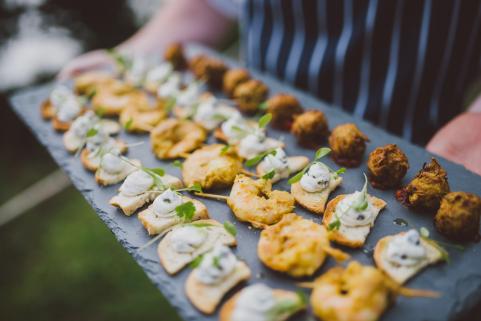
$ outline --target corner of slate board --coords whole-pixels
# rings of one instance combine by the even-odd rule
[[[84,196],[121,244],[132,256],[150,279],[177,310],[180,316],[187,321],[198,321],[217,320],[218,315],[206,316],[194,309],[184,295],[184,282],[190,270],[186,269],[174,277],[168,276],[158,263],[156,247],[152,246],[141,252],[136,251],[150,239],[136,217],[127,217],[108,205],[108,200],[116,192],[117,186],[103,188],[96,185],[92,175],[83,169],[79,161],[64,150],[61,134],[55,133],[48,122],[42,120],[39,113],[40,103],[47,98],[53,84],[26,89],[13,95],[10,100],[15,112],[29,127],[38,139],[48,150],[54,159],[69,176],[75,186]],[[398,321],[452,321],[481,302],[481,256],[479,244],[469,244],[463,252],[449,247],[451,263],[437,265],[426,270],[408,283],[409,287],[435,290],[443,293],[439,299],[414,298],[398,298],[393,306],[389,308],[381,320]],[[375,147],[394,142],[407,153],[411,167],[403,182],[408,182],[432,155],[423,149],[391,135],[367,122],[357,119],[271,77],[252,70],[253,75],[270,85],[271,94],[282,91],[295,94],[304,106],[319,109],[326,113],[331,128],[344,122],[355,122],[370,138],[365,158]],[[220,221],[231,220],[238,228],[238,247],[235,252],[250,265],[253,273],[250,282],[262,282],[274,287],[294,289],[296,280],[265,268],[259,261],[255,251],[259,234],[258,230],[250,229],[244,224],[236,221],[226,205],[212,200],[203,200],[213,218]],[[370,193],[387,201],[388,207],[379,217],[365,247],[372,250],[377,240],[386,235],[396,233],[411,227],[427,227],[434,239],[445,240],[433,229],[432,216],[414,213],[401,206],[395,199],[393,191],[381,191],[370,188]],[[440,158],[441,164],[447,169],[452,191],[461,190],[481,195],[481,178],[462,167]],[[129,155],[141,159],[146,166],[163,166],[168,173],[179,176],[179,170],[169,163],[157,160],[151,153],[147,135],[128,135],[121,132],[120,137],[129,143],[141,141],[147,142],[129,151]],[[360,168],[347,170],[343,184],[333,195],[348,193],[361,188],[366,167],[365,162]],[[285,137],[287,154],[313,156],[313,151],[303,149],[297,146],[292,136],[287,133],[269,129],[269,135]],[[208,49],[194,45],[186,47],[187,54],[205,53],[224,59],[231,67],[238,64]],[[372,258],[361,250],[348,250],[354,259],[366,264],[373,264]],[[298,207],[296,213],[319,222],[320,218],[309,213]],[[335,265],[331,258],[315,275],[316,277]],[[403,227],[393,224],[395,218],[404,218],[411,226]],[[276,189],[287,189],[289,185],[285,181],[275,184]],[[309,314],[303,313],[294,320],[311,320]],[[338,167],[330,160],[326,160],[329,166]]]

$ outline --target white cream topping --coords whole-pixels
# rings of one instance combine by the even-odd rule
[[[110,174],[118,174],[123,172],[130,165],[119,157],[120,156],[113,154],[115,153],[106,153],[102,158],[100,165],[104,171]]]
[[[70,129],[75,136],[81,139],[85,138],[86,135],[89,129],[93,127],[98,121],[99,119],[93,111],[87,111],[86,113],[82,115],[75,119],[71,126],[71,129]]]
[[[374,207],[369,198],[367,192],[367,178],[366,181],[362,190],[363,191],[357,191],[351,194],[347,195],[340,201],[336,207],[335,214],[340,220],[341,224],[350,227],[363,226],[372,224],[375,217],[376,208]]]
[[[320,192],[326,189],[329,185],[331,178],[331,173],[328,167],[324,164],[320,162],[314,162],[309,168],[303,175],[300,181],[300,185],[305,191],[313,193],[316,192]]]
[[[267,138],[265,132],[261,130],[256,130],[255,132],[246,136],[240,141],[239,146],[239,155],[244,158],[249,159],[254,157],[263,152],[264,152],[270,148],[266,142]]]
[[[173,71],[173,66],[169,63],[167,61],[156,66],[148,71],[146,75],[146,83],[156,84],[157,86],[163,83],[168,80],[169,76],[171,76],[171,75]]]
[[[245,119],[241,115],[240,113],[235,113],[233,116],[229,117],[226,121],[222,123],[221,127],[222,131],[227,138],[228,142],[232,144],[237,142],[247,135],[250,130]]]
[[[267,155],[262,161],[261,164],[266,174],[274,170],[275,174],[273,179],[278,179],[287,178],[290,173],[287,156],[285,152],[282,148],[277,148],[274,155],[272,154]]]
[[[68,122],[74,120],[78,116],[81,111],[82,107],[81,103],[78,97],[68,88],[64,86],[59,86],[54,88],[50,95],[50,101],[55,111],[57,117],[60,121],[64,122]]]
[[[181,81],[181,77],[179,73],[174,73],[169,76],[167,80],[161,84],[159,86],[157,90],[157,94],[159,97],[166,98],[178,97],[180,94]]]
[[[206,240],[208,235],[207,231],[203,228],[197,227],[190,225],[186,225],[175,229],[171,232],[172,234],[170,240],[171,240],[172,248],[178,253],[192,253],[200,247]]]
[[[231,318],[232,321],[275,321],[269,312],[275,307],[277,301],[271,288],[263,284],[255,284],[242,290],[235,304]]]
[[[94,152],[98,150],[98,149],[102,147],[106,147],[107,144],[111,144],[112,139],[106,132],[102,127],[97,127],[95,128],[96,132],[95,135],[86,138],[86,147],[89,151],[90,152]]]
[[[153,178],[148,174],[141,170],[138,170],[128,175],[124,181],[119,189],[120,193],[126,196],[136,196],[144,193],[147,191],[153,186],[154,182]]]
[[[210,97],[210,98],[200,102],[197,108],[196,112],[194,116],[194,121],[195,121],[201,124],[208,130],[212,130],[216,128],[223,121],[228,117],[221,112],[223,111],[217,107],[219,107],[217,101],[214,97]]]
[[[197,83],[196,82],[192,82],[183,90],[178,94],[176,103],[180,106],[183,107],[188,108],[192,108],[194,104],[196,104],[201,94],[202,90],[201,86]]]
[[[201,263],[195,271],[197,279],[202,283],[209,285],[217,284],[220,283],[233,272],[235,268],[237,263],[237,259],[230,249],[223,245],[217,245],[209,252],[205,254]]]
[[[422,244],[420,238],[418,231],[414,229],[412,229],[407,232],[403,234],[394,236],[389,242],[386,251],[386,259],[392,263],[404,266],[412,266],[417,264],[421,261],[425,259],[427,254],[426,250]]]
[[[182,196],[177,193],[169,188],[164,191],[159,195],[155,199],[152,205],[152,210],[156,215],[166,217],[175,215],[175,208],[183,203]]]
[[[130,68],[126,72],[125,76],[126,80],[130,82],[136,86],[141,86],[145,79],[147,73],[151,68],[151,63],[146,57],[142,56],[134,56],[132,60],[132,64]]]

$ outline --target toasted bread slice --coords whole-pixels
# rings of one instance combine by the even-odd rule
[[[154,235],[162,233],[176,225],[183,223],[182,219],[175,215],[168,217],[161,217],[156,214],[155,213],[152,208],[152,204],[149,207],[138,214],[138,218],[144,227],[147,231],[149,235]],[[204,204],[197,200],[182,196],[183,202],[192,202],[195,207],[195,212],[192,220],[195,221],[209,218],[209,216],[207,208]]]
[[[160,261],[161,264],[168,273],[172,275],[178,272],[200,255],[201,255],[209,251],[218,244],[222,244],[228,246],[236,246],[236,241],[235,237],[225,230],[222,224],[212,219],[198,220],[196,223],[211,225],[206,227],[208,233],[206,241],[192,253],[177,253],[172,247],[172,232],[169,232],[160,242],[157,249]],[[176,226],[173,231],[177,228]]]
[[[41,105],[41,107],[40,109],[41,115],[44,120],[48,120],[52,119],[55,115],[55,111],[51,103],[50,104],[50,100],[46,99]]]
[[[225,295],[240,282],[248,280],[251,276],[251,272],[248,266],[243,261],[238,261],[234,271],[218,284],[208,285],[200,282],[196,276],[195,269],[188,277],[185,286],[186,296],[197,309],[206,314],[212,314],[215,310],[217,306]]]
[[[88,149],[84,148],[81,152],[80,154],[80,158],[81,162],[85,169],[89,171],[94,172],[99,168],[100,160],[101,162],[101,157],[100,155],[92,157],[88,156],[90,155],[90,151]],[[122,141],[118,140],[116,142],[118,146],[120,153],[123,154],[127,152],[128,148],[126,144]]]
[[[63,142],[64,146],[69,153],[74,153],[85,144],[85,140],[75,135],[72,131],[68,130],[63,136]],[[119,123],[115,121],[107,119],[101,119],[100,122],[101,126],[107,134],[111,135],[115,135],[119,133],[121,129]]]
[[[330,231],[330,236],[331,241],[353,248],[358,248],[363,246],[371,230],[372,226],[368,225],[356,227],[348,227],[341,224],[339,229]],[[327,227],[334,221],[335,217],[334,215],[337,204],[347,195],[340,195],[328,202],[323,219],[323,224]],[[372,225],[374,225],[376,219],[382,209],[386,206],[386,202],[381,199],[368,195],[370,201],[377,210],[374,215],[375,215]]]
[[[109,173],[103,169],[100,165],[95,174],[95,179],[98,184],[102,186],[106,186],[116,184],[124,180],[128,175],[137,170],[137,168],[141,166],[141,161],[133,159],[129,161],[131,161],[135,166],[128,164],[125,165],[124,169],[121,173],[113,174]]]
[[[303,156],[290,156],[292,157],[287,157],[288,162],[289,172],[292,174],[297,172],[301,170],[306,166],[309,164],[309,160],[307,157]],[[257,165],[256,169],[257,175],[260,177],[268,173],[268,172],[265,167],[263,162],[261,162]],[[271,179],[272,183],[275,183],[279,181],[283,178],[278,175],[276,175]]]
[[[242,292],[242,290],[237,293],[231,298],[227,301],[225,303],[222,307],[219,313],[219,321],[232,321],[232,315],[236,307],[237,300]],[[273,294],[277,301],[286,300],[298,300],[298,295],[294,292],[285,290],[277,289],[273,289]],[[289,318],[303,309],[305,309],[300,305],[298,310],[293,310],[283,314],[279,315],[277,319],[271,321],[284,321],[289,319]]]
[[[291,193],[294,197],[297,203],[306,209],[316,214],[320,215],[324,213],[325,207],[330,193],[334,191],[342,182],[342,177],[340,176],[335,177],[335,178],[331,176],[331,179],[327,188],[319,192],[308,192],[304,190],[299,181],[291,185]]]
[[[391,262],[386,259],[386,251],[389,243],[395,235],[387,236],[379,240],[374,250],[374,259],[376,266],[394,280],[400,284],[402,284],[420,272],[428,266],[443,260],[443,253],[437,245],[423,238],[420,239],[421,244],[426,250],[426,258],[415,265],[411,266],[402,266]],[[401,235],[405,233],[403,232],[398,234]]]
[[[112,197],[109,201],[110,205],[117,207],[121,209],[125,215],[129,216],[133,214],[136,210],[140,208],[146,204],[151,202],[162,192],[156,189],[152,189],[142,194],[135,196],[127,196],[120,193]],[[176,177],[166,174],[162,178],[162,182],[166,185],[171,188],[176,189],[183,187],[182,181]]]

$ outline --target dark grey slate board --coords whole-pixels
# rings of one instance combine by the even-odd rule
[[[150,239],[135,216],[127,217],[107,204],[110,197],[116,193],[117,186],[102,188],[97,186],[92,175],[83,169],[79,160],[67,153],[63,147],[61,134],[55,133],[48,122],[42,120],[39,113],[40,103],[47,98],[53,84],[23,90],[10,98],[14,110],[52,155],[54,159],[67,173],[76,187],[84,196],[118,240],[144,270],[147,275],[177,310],[181,317],[187,321],[196,320],[217,320],[217,315],[205,316],[195,310],[184,295],[184,281],[191,270],[187,269],[174,277],[169,277],[159,265],[155,245],[140,252],[136,250]],[[481,244],[471,244],[463,252],[449,247],[451,263],[438,265],[428,269],[407,284],[412,287],[435,290],[444,293],[439,299],[414,299],[400,298],[384,315],[382,320],[403,321],[453,320],[473,306],[481,303]],[[389,143],[394,143],[401,147],[408,155],[411,167],[404,181],[411,179],[431,155],[423,149],[401,140],[370,124],[329,106],[307,94],[294,89],[270,77],[253,71],[254,75],[268,84],[272,93],[283,91],[295,94],[306,108],[318,108],[326,113],[331,128],[344,122],[355,122],[371,139],[366,155],[376,147]],[[263,282],[274,287],[294,289],[296,280],[264,268],[257,257],[256,250],[259,231],[236,221],[226,205],[218,201],[202,200],[208,206],[211,217],[220,221],[231,220],[238,228],[238,246],[236,253],[247,262],[253,272],[251,282]],[[435,239],[444,240],[433,228],[431,216],[415,213],[404,208],[395,200],[393,191],[381,191],[370,188],[370,193],[387,201],[388,207],[379,217],[363,251],[349,251],[354,259],[366,264],[373,264],[370,251],[381,237],[409,228],[396,225],[392,221],[398,217],[407,220],[411,227],[427,227]],[[451,189],[471,192],[481,195],[481,178],[458,165],[439,159],[448,172]],[[151,154],[148,135],[129,135],[122,133],[120,137],[130,143],[145,141],[143,145],[131,148],[128,155],[140,159],[147,166],[164,167],[169,174],[180,176],[180,171],[169,163],[158,160]],[[360,168],[347,170],[343,184],[334,195],[352,192],[363,185],[363,172],[366,168],[364,163]],[[290,134],[271,130],[269,134],[273,137],[284,136],[288,154],[313,156],[313,151],[299,148]],[[296,212],[320,223],[320,218],[310,214],[298,207]],[[334,265],[333,259],[329,259],[316,275],[321,274]],[[189,55],[203,51],[216,55],[212,52],[198,47],[189,47]],[[295,320],[312,320],[308,312],[297,316]],[[277,184],[274,188],[288,190],[288,183],[284,181]],[[330,160],[325,160],[330,166],[339,167]],[[231,60],[226,62],[235,65]]]

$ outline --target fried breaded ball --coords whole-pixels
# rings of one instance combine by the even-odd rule
[[[202,147],[188,156],[184,162],[182,168],[182,174],[184,183],[189,187],[195,183],[201,184],[202,189],[206,190],[214,188],[219,188],[230,187],[233,183],[235,178],[242,170],[242,162],[233,149],[231,148],[224,152],[225,145],[219,144],[213,144]]]
[[[269,89],[264,83],[259,80],[252,79],[237,86],[234,92],[234,98],[240,111],[246,114],[250,115],[254,114],[258,111],[259,105],[265,101],[267,97]]]
[[[202,79],[206,81],[211,87],[218,89],[222,88],[223,80],[224,75],[227,70],[227,67],[222,60],[206,56],[207,55],[199,55],[192,58],[190,62],[190,68],[192,72],[197,79]]]
[[[249,80],[250,76],[249,72],[245,69],[241,68],[233,68],[235,69],[230,69],[224,74],[223,83],[223,90],[225,94],[229,97],[233,97],[235,89],[241,84]]]
[[[479,231],[481,211],[481,198],[474,194],[463,192],[450,192],[443,197],[440,207],[435,217],[434,222],[436,228],[440,233],[453,240],[458,241],[475,241],[479,240]]]
[[[380,147],[378,147],[373,151],[369,155],[367,163],[371,185],[376,188],[383,189],[387,189],[399,186],[400,183],[409,168],[409,164],[408,159],[404,152],[394,144],[390,144]]]
[[[182,43],[172,43],[171,45],[167,47],[164,53],[164,59],[170,63],[171,63],[175,70],[182,70],[186,68],[187,66],[187,61],[184,55]]]
[[[328,233],[325,227],[312,221],[304,218],[294,213],[290,213],[283,216],[280,222],[268,227],[261,232],[257,250],[259,258],[265,265],[274,270],[286,273],[294,277],[309,276],[313,274],[324,262],[327,255],[327,251],[334,254],[340,259],[346,259],[348,256],[341,251],[330,248]]]
[[[366,142],[369,142],[369,138],[362,132],[359,129],[354,123],[347,123],[335,127],[328,139],[330,147],[332,150],[331,156],[337,164],[349,167],[356,167],[360,164],[366,148]]]
[[[267,107],[267,112],[272,114],[272,119],[270,123],[273,127],[282,130],[290,130],[295,117],[303,112],[301,105],[297,98],[291,95],[284,93],[279,93],[270,98],[266,101]]]
[[[300,145],[307,148],[315,149],[321,146],[323,142],[324,137],[327,137],[329,134],[328,124],[327,119],[322,111],[316,110],[308,110],[296,117],[295,118],[291,128],[291,133],[296,137],[299,144]]]
[[[446,172],[437,161],[434,157],[429,164],[425,163],[414,179],[405,187],[397,191],[396,198],[402,203],[408,207],[434,212],[439,208],[441,200],[450,190]]]

